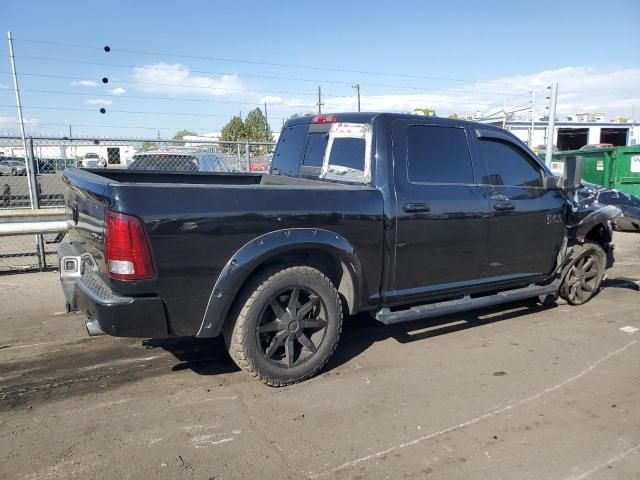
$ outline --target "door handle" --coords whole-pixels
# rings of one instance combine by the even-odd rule
[[[430,211],[430,207],[428,203],[408,203],[403,206],[403,208],[404,212],[409,213],[429,212]]]
[[[498,202],[494,204],[494,209],[498,211],[503,211],[512,210],[516,209],[514,203],[510,202]]]

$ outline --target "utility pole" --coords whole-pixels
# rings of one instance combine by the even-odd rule
[[[25,164],[27,181],[31,203],[31,208],[35,210],[37,197],[34,197],[35,190],[35,184],[33,186],[31,172],[33,165],[30,165],[23,115],[18,80],[16,70],[15,60],[12,35],[9,30],[7,33],[10,60],[11,64],[14,87],[16,98],[16,102],[23,146],[24,150]]]
[[[545,163],[550,169],[553,152],[553,146],[555,130],[555,123],[557,100],[558,83],[556,81],[546,88],[551,90],[550,96],[546,98],[550,100],[547,131],[547,139],[546,148]]]
[[[529,140],[529,147],[533,149],[533,143],[535,127],[535,90],[530,93],[532,94],[531,105],[531,126]]]
[[[360,88],[360,84],[355,84],[351,86],[353,87],[351,88],[355,88],[357,92],[357,111],[359,112],[361,111],[361,107]]]
[[[507,116],[506,107],[506,97],[503,101],[503,115],[502,128],[505,129],[506,129],[506,114]]]
[[[268,123],[267,104],[265,100],[264,104],[264,108],[265,124],[265,132],[268,132],[269,128]]]
[[[321,100],[321,86],[318,86],[318,100],[317,104],[318,108],[318,114],[321,114],[322,112],[322,106],[324,105]]]

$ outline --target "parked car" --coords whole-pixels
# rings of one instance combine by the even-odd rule
[[[131,170],[177,172],[201,171],[204,172],[229,172],[230,170],[224,158],[214,153],[210,152],[193,151],[187,152],[183,150],[156,150],[135,154],[127,168]]]
[[[81,168],[102,168],[106,166],[106,161],[100,157],[97,153],[86,153],[82,159],[80,159],[78,166]]]
[[[346,113],[297,118],[287,123],[278,142],[269,174],[165,174],[124,171],[89,172],[71,168],[64,173],[70,242],[59,246],[60,275],[68,309],[84,312],[89,333],[139,337],[193,336],[203,338],[223,335],[231,357],[241,367],[268,385],[281,386],[305,380],[320,370],[335,350],[346,313],[370,312],[385,325],[531,298],[552,302],[559,294],[574,306],[588,302],[598,291],[607,267],[614,263],[609,221],[621,212],[613,206],[575,203],[580,157],[568,158],[567,183],[554,176],[516,136],[495,126],[452,119],[385,113]]]
[[[0,173],[4,175],[11,175],[15,176],[20,175],[26,175],[26,166],[24,160],[0,160]]]
[[[250,172],[263,173],[269,171],[269,166],[272,159],[272,155],[262,155],[260,156],[254,156],[250,158]]]

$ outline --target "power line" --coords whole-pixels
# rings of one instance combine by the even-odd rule
[[[245,73],[195,70],[189,69],[189,72],[198,74],[258,78],[276,80],[298,81],[302,82],[338,84],[343,85],[353,85],[353,82],[336,80],[290,77]],[[171,71],[176,71],[176,69],[166,67],[143,65],[119,64],[111,63],[95,62],[80,60],[73,60],[47,57],[27,56],[23,55],[19,58],[24,59],[62,63],[91,65],[114,68],[144,69],[154,71],[162,70]],[[374,87],[402,89],[430,91],[451,91],[467,93],[506,96],[511,97],[529,95],[520,93],[516,94],[506,94],[503,92],[493,92],[477,90],[465,90],[449,87],[442,87],[438,88],[409,85],[395,85],[364,82],[360,82],[360,85]]]
[[[105,113],[119,113],[128,114],[151,115],[187,116],[200,117],[209,117],[228,118],[230,115],[210,114],[189,113],[175,112],[163,112],[141,111],[115,110],[106,110]],[[43,106],[24,106],[25,109],[32,109],[70,111],[76,111],[97,113],[96,109],[75,108],[71,107]],[[0,105],[3,108],[14,108],[10,105]],[[280,120],[283,118],[278,117],[274,119]]]
[[[102,93],[95,92],[91,93],[79,92],[70,92],[51,90],[25,89],[21,89],[21,92],[42,93],[60,95],[72,95],[94,97],[96,96],[126,99],[132,98],[137,99],[162,100],[173,101],[224,104],[258,105],[258,102],[248,102],[221,100],[216,100],[197,98],[171,97],[156,96],[134,95],[129,94],[123,95]],[[296,105],[273,103],[269,108],[314,108],[314,104],[302,104]]]
[[[396,73],[331,67],[284,63],[270,62],[207,56],[178,54],[173,53],[130,49],[125,49],[109,46],[111,52],[115,52],[130,53],[144,55],[165,56],[179,58],[203,60],[277,67],[285,68],[289,68],[362,74],[404,78],[416,78],[467,83],[494,85],[510,85],[531,88],[531,85],[497,81],[482,81],[449,77],[444,77]],[[23,42],[97,50],[104,50],[104,47],[40,40],[27,38],[21,39],[19,38],[18,41]]]
[[[130,81],[115,79],[108,79],[108,83],[117,83],[137,85],[154,86],[179,87],[189,89],[199,89],[219,91],[234,91],[242,93],[265,93],[310,96],[315,96],[315,94],[306,92],[277,91],[273,90],[252,90],[236,88],[220,87],[194,85],[171,83],[158,83],[146,82]],[[43,74],[27,72],[28,73],[21,72],[19,76],[26,76],[50,78],[62,79],[80,81],[87,80],[87,78],[65,76],[61,75]],[[329,95],[325,94],[325,96],[336,97],[343,97],[340,95]],[[0,72],[0,74],[7,73],[9,72]]]
[[[81,92],[66,92],[56,91],[62,94],[71,94],[87,96],[103,96],[121,98],[131,98],[167,100],[173,100],[198,101],[214,103],[232,103],[253,105],[257,102],[246,102],[215,100],[204,100],[179,97],[180,98],[156,96],[137,96],[128,94],[124,95],[107,94],[100,92],[87,93]],[[494,105],[498,102],[490,102],[490,103],[471,101],[465,102],[454,102],[447,100],[437,100],[403,96],[403,100],[408,101],[437,101],[452,105],[472,105],[487,106]],[[43,74],[22,73],[22,75],[50,77],[80,81],[87,78],[62,76]],[[114,81],[117,83],[129,83],[139,85],[162,85],[178,87],[191,88],[191,85],[173,84],[164,84],[129,82],[122,82]],[[315,108],[315,105],[309,104],[280,104],[280,106],[291,108]],[[275,93],[295,95],[310,95],[317,96],[317,94],[271,91],[261,91],[253,90],[253,92],[271,93]],[[54,91],[31,89],[21,89],[21,91],[26,91],[46,93],[54,93]],[[323,92],[323,97],[342,98],[347,98],[351,96],[347,95],[328,95]],[[372,95],[367,97],[363,96],[363,100],[372,100],[383,95]],[[233,89],[244,92],[252,92],[252,90]],[[208,87],[206,88],[221,89],[217,87]],[[524,96],[519,94],[517,97]]]

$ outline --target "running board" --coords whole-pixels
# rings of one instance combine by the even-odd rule
[[[542,295],[558,293],[559,287],[558,283],[555,282],[548,285],[541,286],[533,284],[523,288],[505,291],[490,295],[479,297],[472,297],[467,295],[462,298],[458,299],[422,305],[412,307],[406,310],[392,311],[387,307],[383,307],[376,313],[375,318],[382,323],[388,325],[472,310],[531,298]]]

